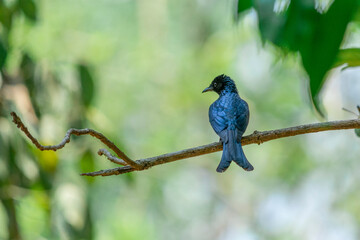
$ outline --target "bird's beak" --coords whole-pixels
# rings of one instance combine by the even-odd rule
[[[202,91],[202,93],[210,91],[213,91],[214,90],[212,86],[210,86],[206,88]]]

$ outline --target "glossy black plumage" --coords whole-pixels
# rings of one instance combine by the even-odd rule
[[[235,161],[240,166],[247,171],[252,171],[254,168],[247,160],[241,145],[241,138],[247,127],[249,120],[249,110],[248,105],[238,94],[236,86],[233,80],[229,77],[225,75],[220,75],[213,80],[209,87],[202,92],[213,91],[218,92],[219,98],[209,107],[209,121],[215,132],[219,135],[223,145],[223,154],[220,163],[217,168],[217,172],[224,172],[230,165],[231,161]]]

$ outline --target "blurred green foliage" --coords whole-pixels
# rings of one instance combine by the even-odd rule
[[[280,42],[282,47],[292,51],[297,48],[294,39],[297,32],[305,39],[300,48],[308,50],[306,43],[314,39],[311,16],[323,19],[334,6],[321,15],[313,7],[305,8],[305,2],[294,1],[287,9],[274,14],[274,2],[261,9],[274,18],[266,22],[258,12],[259,23],[254,13],[247,14],[237,26],[230,15],[233,5],[218,1],[141,0],[137,1],[87,0],[76,1],[66,0],[5,0],[0,2],[0,54],[1,58],[0,103],[0,239],[247,239],[313,239],[319,237],[327,239],[359,239],[360,235],[356,227],[360,224],[360,213],[356,209],[356,200],[359,195],[359,153],[358,140],[352,131],[329,132],[273,141],[260,146],[246,146],[245,152],[255,167],[255,172],[246,173],[233,164],[225,174],[216,174],[215,169],[222,153],[213,154],[160,166],[143,172],[103,178],[83,178],[78,173],[114,167],[111,163],[95,154],[102,145],[90,137],[74,137],[69,145],[57,152],[42,152],[35,148],[11,122],[9,114],[13,110],[20,114],[32,133],[44,144],[57,144],[70,127],[96,129],[113,141],[132,158],[139,159],[204,144],[218,140],[208,122],[207,110],[216,95],[205,96],[200,93],[216,75],[225,73],[235,79],[241,96],[249,103],[251,115],[248,131],[274,129],[316,121],[306,100],[305,76],[298,56],[289,54],[285,59],[270,45],[261,46],[261,38],[265,33]],[[354,25],[351,32],[352,40],[344,44],[349,50],[340,50],[334,66],[357,61],[355,55],[359,40],[359,27]],[[338,119],[342,117],[340,93],[330,88],[331,99],[323,98],[328,110],[341,109],[330,117]],[[240,11],[265,1],[241,1]],[[281,20],[297,26],[292,30],[280,26]],[[303,11],[310,12],[310,17],[302,16]],[[257,23],[267,28],[257,29]]]
[[[94,84],[94,80],[90,72],[89,68],[85,65],[78,65],[77,67],[78,69],[80,82],[81,84],[81,98],[84,106],[88,107],[91,103],[93,99],[94,95],[95,88]]]
[[[7,54],[7,52],[2,42],[0,40],[0,67],[1,69],[4,65],[6,60]]]
[[[355,67],[360,66],[360,49],[358,48],[350,48],[346,49],[340,49],[334,64],[333,63],[333,67],[338,67],[344,65],[345,63],[347,67]]]
[[[34,1],[32,0],[18,0],[18,3],[19,7],[23,13],[24,13],[27,18],[33,21],[36,21],[37,19],[37,9]]]
[[[326,75],[331,68],[347,63],[347,67],[360,66],[357,63],[360,59],[357,53],[358,49],[352,49],[340,50],[348,24],[354,20],[358,11],[360,2],[357,0],[338,0],[331,4],[327,10],[315,9],[315,0],[298,0],[284,1],[268,0],[248,1],[238,0],[238,15],[252,7],[257,11],[259,22],[259,29],[263,41],[269,41],[279,47],[285,52],[299,52],[302,59],[303,66],[309,77],[309,82],[310,92],[316,108],[321,114],[319,94],[326,78]],[[279,8],[274,11],[276,1]]]
[[[359,137],[360,137],[360,129],[356,129],[354,130],[356,135]],[[359,120],[360,118],[360,105],[357,105],[357,109],[359,114],[358,117]]]
[[[24,141],[20,136],[7,133],[8,126],[2,124],[0,146],[3,173],[0,180],[1,190],[1,201],[5,208],[8,227],[8,236],[4,231],[0,238],[17,239],[26,239],[38,237],[41,231],[46,238],[58,238],[56,232],[51,230],[51,225],[48,220],[52,215],[51,197],[54,186],[55,178],[59,170],[59,155],[53,152],[40,152],[29,143]],[[25,116],[29,117],[33,124],[38,128],[38,121],[42,119],[44,111],[44,105],[48,105],[50,101],[46,100],[54,96],[49,90],[57,82],[58,74],[51,70],[39,75],[39,61],[30,55],[34,55],[27,49],[15,49],[12,36],[17,29],[21,20],[32,27],[37,24],[38,16],[37,4],[31,0],[20,0],[16,1],[0,1],[1,36],[0,43],[0,63],[2,84],[0,101],[1,107],[0,115],[3,121],[8,118],[9,111],[20,111],[25,109]],[[25,229],[31,225],[23,221],[16,203],[19,198],[25,198],[33,195],[35,202],[33,202],[43,213],[44,229]],[[72,102],[72,109],[81,108],[90,104],[94,90],[94,80],[87,65],[78,64],[79,71],[80,95],[83,102]],[[66,223],[69,234],[78,239],[91,239],[92,227],[90,218],[86,218],[86,222],[80,229]],[[10,69],[7,62],[9,53],[14,57],[14,51],[19,63],[15,71]],[[83,122],[82,115],[74,116],[72,121]],[[91,155],[84,155],[87,160],[91,160]],[[89,215],[90,210],[86,209],[85,215]],[[81,128],[86,125],[76,124]],[[41,198],[37,197],[38,193],[41,193]],[[29,189],[33,193],[26,193]]]

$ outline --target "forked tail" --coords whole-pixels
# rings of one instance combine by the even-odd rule
[[[247,171],[251,171],[255,169],[254,168],[247,159],[243,151],[241,144],[240,138],[236,138],[236,135],[234,130],[226,130],[224,138],[222,138],[223,142],[223,152],[221,160],[216,170],[218,172],[224,172],[228,168],[231,163],[231,161],[233,161],[242,168]]]

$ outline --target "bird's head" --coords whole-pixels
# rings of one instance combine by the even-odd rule
[[[224,91],[229,92],[237,92],[236,86],[234,82],[230,77],[223,74],[218,76],[211,82],[210,86],[203,90],[202,93],[210,91],[213,91],[219,94]]]

